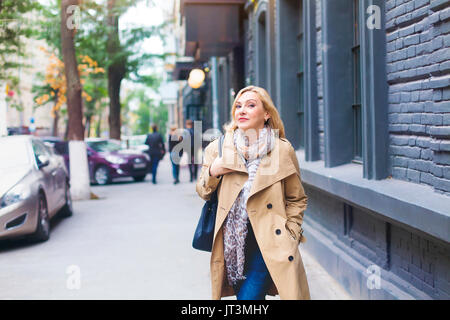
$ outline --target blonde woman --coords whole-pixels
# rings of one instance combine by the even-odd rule
[[[238,93],[232,106],[231,115],[232,120],[225,128],[222,157],[218,158],[218,138],[206,147],[200,177],[196,185],[197,192],[203,200],[208,200],[214,190],[218,189],[218,206],[213,245],[210,262],[213,299],[220,299],[225,296],[236,295],[238,300],[264,300],[266,295],[279,295],[281,299],[310,299],[309,288],[302,259],[298,249],[300,242],[305,242],[302,226],[304,212],[307,206],[307,197],[302,186],[298,162],[294,149],[285,137],[284,126],[269,94],[262,87],[250,86],[243,89]]]

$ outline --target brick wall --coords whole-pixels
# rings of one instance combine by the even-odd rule
[[[360,263],[374,264],[382,269],[381,274],[385,281],[392,277],[386,276],[386,272],[398,277],[417,289],[434,299],[450,299],[450,247],[447,243],[416,230],[412,231],[409,227],[386,220],[382,216],[344,202],[327,193],[320,191],[305,184],[305,191],[309,198],[305,219],[314,221],[330,233],[326,237]],[[338,264],[329,266],[334,274],[338,275],[345,272]],[[395,285],[412,294],[411,290],[402,283],[393,281]],[[348,278],[348,286],[361,280],[357,278]],[[366,283],[360,283],[356,286],[364,286]],[[359,298],[368,298],[364,296]]]
[[[387,58],[387,66],[389,89],[389,121],[390,143],[390,161],[393,177],[417,183],[433,186],[437,192],[450,195],[450,2],[441,0],[387,0],[386,5]]]
[[[450,254],[448,245],[445,245],[438,241],[435,241],[423,235],[417,234],[396,226],[392,226],[392,235],[391,258],[392,261],[391,270],[409,283],[410,283],[420,290],[437,299],[450,299]]]

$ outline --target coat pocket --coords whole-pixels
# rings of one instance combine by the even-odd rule
[[[299,241],[292,236],[292,231],[288,229],[287,224],[287,219],[279,214],[274,214],[274,217],[272,227],[272,233],[277,247],[291,251],[293,249],[298,247]]]

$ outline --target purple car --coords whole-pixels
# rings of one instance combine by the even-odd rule
[[[143,181],[150,169],[150,165],[149,156],[139,151],[134,150],[122,149],[120,143],[113,140],[94,138],[86,139],[90,177],[92,183],[103,185],[111,183],[114,178],[127,177],[131,177],[136,181]],[[53,145],[55,152],[64,156],[67,167],[69,169],[68,143],[56,138],[43,138],[43,140]]]

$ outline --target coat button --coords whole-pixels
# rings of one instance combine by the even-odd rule
[[[288,259],[289,261],[293,261],[294,257],[293,256],[289,256]]]
[[[267,206],[268,209],[271,209],[272,208],[272,204],[270,203],[268,203]]]
[[[277,235],[280,235],[281,234],[281,230],[280,229],[276,229],[276,231],[275,231]]]

